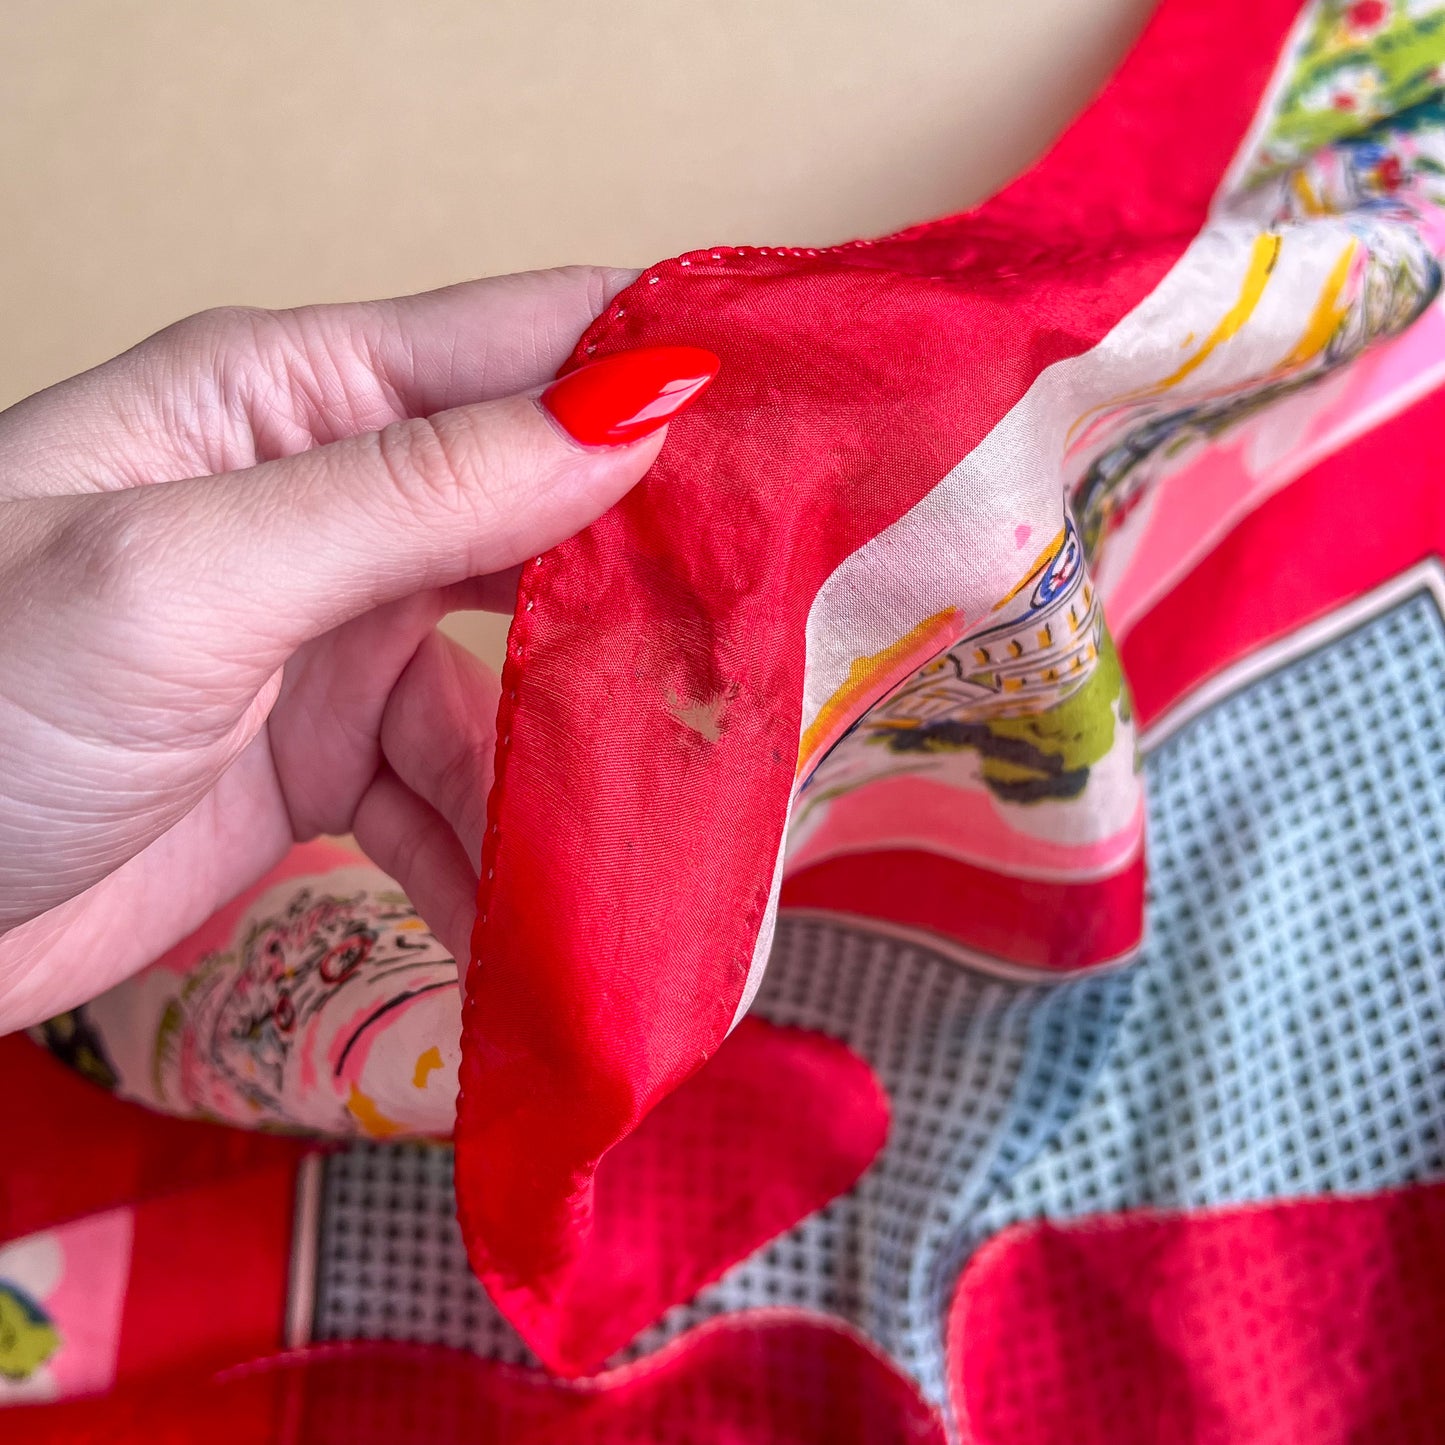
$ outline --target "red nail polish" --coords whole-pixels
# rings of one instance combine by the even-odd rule
[[[663,346],[620,352],[580,368],[550,385],[541,395],[539,402],[568,435],[585,447],[616,447],[636,441],[659,429],[696,399],[717,374],[721,364],[718,357],[705,349],[680,346]]]

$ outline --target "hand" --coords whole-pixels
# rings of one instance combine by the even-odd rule
[[[0,1033],[32,1023],[99,993],[169,948],[274,865],[297,839],[347,831],[404,888],[445,945],[463,954],[471,926],[498,695],[495,677],[435,627],[446,612],[469,606],[512,610],[517,564],[574,533],[612,504],[645,473],[663,441],[659,419],[700,391],[707,375],[661,377],[645,364],[605,362],[587,383],[549,393],[550,420],[535,401],[586,325],[630,276],[578,267],[472,283],[402,300],[281,312],[221,310],[184,321],[110,362],[0,414]],[[627,370],[637,441],[597,431],[598,374]]]

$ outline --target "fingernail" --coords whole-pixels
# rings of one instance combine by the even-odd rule
[[[665,346],[620,352],[580,368],[550,385],[538,398],[543,408],[570,437],[585,447],[613,447],[625,445],[653,433],[693,402],[715,377],[722,363],[711,351],[693,347]]]

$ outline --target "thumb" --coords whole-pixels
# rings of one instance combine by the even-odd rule
[[[608,509],[640,479],[657,455],[667,422],[692,402],[715,376],[720,363],[712,353],[687,346],[622,351],[578,369],[542,391],[447,410],[223,476],[170,482],[97,496],[52,499],[49,505],[72,513],[61,532],[75,538],[92,600],[109,589],[164,633],[175,622],[188,642],[210,656],[242,657],[270,670],[301,644],[366,611],[408,595],[505,569],[562,541]],[[47,549],[50,562],[72,550],[62,545]]]

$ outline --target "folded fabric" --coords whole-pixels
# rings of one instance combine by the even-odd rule
[[[525,1441],[527,1445],[635,1445],[682,1439],[693,1445],[945,1445],[939,1418],[891,1366],[851,1333],[781,1312],[761,1312],[703,1329],[645,1367],[621,1370],[595,1388],[568,1388],[537,1375],[441,1349],[367,1342],[273,1356],[218,1375],[179,1374],[96,1401],[6,1413],[7,1440],[14,1445],[208,1445],[250,1445],[271,1440],[315,1445],[472,1445],[481,1441]]]
[[[1192,1215],[1139,1215],[1014,1228],[983,1248],[966,1273],[950,1318],[950,1334],[970,1347],[954,1356],[953,1392],[961,1438],[980,1445],[1141,1445],[1167,1440],[1209,1445],[1434,1441],[1445,1433],[1445,1400],[1436,1386],[1445,1351],[1445,1188],[1438,1185],[1350,1200],[1317,1200]]]
[[[586,532],[526,567],[510,636],[473,960],[467,974],[457,1147],[459,1205],[474,1264],[495,1299],[551,1367],[574,1373],[598,1357],[566,1327],[570,1299],[597,1268],[596,1181],[647,1113],[716,1051],[757,990],[778,906],[850,916],[1003,974],[1042,978],[1123,961],[1141,940],[1144,879],[1134,716],[1116,645],[1264,499],[1372,420],[1404,405],[1439,345],[1442,16],[1432,5],[1269,2],[1235,7],[1169,0],[1103,96],[1036,169],[976,211],[882,239],[823,249],[722,247],[693,252],[648,270],[581,341],[573,365],[631,345],[704,345],[723,358],[722,374],[634,493]],[[1221,653],[1207,608],[1185,626]]]
[[[475,946],[464,984],[389,881],[326,844],[309,849],[146,974],[42,1031],[51,1047],[93,1077],[156,1107],[254,1125],[388,1138],[456,1129],[458,1206],[471,1260],[493,1299],[551,1369],[590,1372],[648,1323],[852,1185],[878,1154],[892,1104],[900,1135],[863,1185],[876,1226],[849,1309],[941,1400],[932,1300],[947,1297],[967,1247],[1016,1220],[1006,1180],[1072,1212],[1077,1140],[1059,1129],[1091,1077],[1135,1167],[1110,1208],[1149,1202],[1152,1180],[1129,1133],[1171,1086],[1137,1038],[1106,1067],[1114,979],[1084,983],[1094,1011],[1003,1001],[1015,987],[1094,972],[1132,957],[1142,932],[1144,809],[1134,755],[1207,713],[1251,719],[1291,761],[1323,751],[1341,691],[1376,708],[1418,697],[1445,589],[1439,475],[1445,175],[1445,6],[1424,0],[1164,2],[1128,63],[1040,166],[977,211],[887,238],[826,249],[710,248],[653,267],[584,338],[572,363],[643,343],[701,343],[724,358],[721,379],[672,432],[658,467],[620,508],[525,570],[508,651]],[[1281,893],[1273,912],[1237,907],[1245,932],[1308,907],[1384,938],[1384,925],[1298,872],[1307,849],[1245,847],[1255,813],[1225,803],[1260,764],[1216,725],[1210,748],[1179,753],[1202,813],[1156,886]],[[874,963],[915,956],[992,972],[993,1010],[927,1013],[904,987],[861,982],[825,1009],[772,1009],[782,1027],[748,1019],[779,909],[892,935]],[[1317,825],[1383,857],[1387,843],[1343,748],[1313,760]],[[1278,1123],[1258,1105],[1210,1122],[1166,1116],[1195,1145]],[[1439,810],[1418,786],[1411,889],[1428,895]],[[56,1189],[38,1127],[9,1178]],[[1274,712],[1222,707],[1263,677],[1290,691]],[[72,1169],[58,1204],[99,1209],[96,1181]],[[217,1146],[188,1142],[176,1159],[203,1174]],[[1240,855],[1259,858],[1260,878],[1217,878]],[[147,1133],[126,1177],[152,1169],[158,1148]],[[1255,792],[1296,786],[1281,762]],[[1176,929],[1171,969],[1197,963]],[[1376,721],[1355,751],[1396,736]],[[1008,1073],[1023,1030],[1032,1065]],[[29,1349],[54,1350],[35,1314]],[[1076,1033],[1086,1058],[1053,1058]],[[1199,1069],[1236,1066],[1222,1046]],[[1312,961],[1290,956],[1283,989]],[[1402,734],[1430,743],[1411,713]]]

